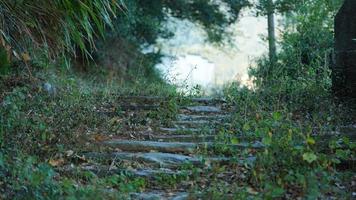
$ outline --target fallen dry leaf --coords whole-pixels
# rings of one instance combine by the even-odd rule
[[[30,55],[26,52],[21,54],[22,58],[23,61],[26,62],[30,61],[31,59]]]
[[[94,140],[98,142],[101,142],[108,139],[108,137],[104,135],[99,134],[95,134],[93,137],[93,141]]]
[[[61,158],[59,159],[51,159],[49,160],[49,164],[53,167],[55,167],[63,165],[65,161],[63,161],[65,160]]]

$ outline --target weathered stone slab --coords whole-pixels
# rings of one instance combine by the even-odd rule
[[[177,119],[181,121],[195,120],[199,120],[212,121],[210,120],[221,121],[226,120],[231,116],[227,115],[193,115],[179,114],[177,117]]]
[[[226,101],[220,98],[204,97],[199,97],[195,98],[191,98],[191,101],[196,103],[209,104],[213,104],[226,103]]]
[[[143,152],[154,151],[170,153],[193,153],[198,146],[197,144],[193,143],[171,142],[163,142],[145,141],[123,140],[111,140],[103,143],[104,145],[108,145],[113,147],[118,148],[124,151],[140,152],[143,151]]]
[[[167,199],[163,196],[165,195],[164,193],[154,192],[149,192],[147,193],[135,193],[131,195],[131,198],[134,200],[158,200]]]
[[[199,127],[203,126],[208,125],[214,122],[210,121],[204,120],[181,120],[179,121],[174,121],[173,123],[177,125],[184,125],[189,127],[194,126],[201,126]]]
[[[181,171],[172,170],[164,168],[159,168],[161,169],[139,169],[129,170],[128,172],[132,174],[137,176],[144,177],[151,179],[155,179],[158,176],[163,174],[173,176],[178,176],[183,174],[183,172]]]
[[[91,165],[78,165],[80,166],[69,165],[58,168],[55,170],[61,173],[74,174],[78,171],[78,169],[82,171],[89,171],[101,177],[106,176],[125,173],[126,174],[130,174],[134,176],[150,179],[154,180],[157,176],[164,174],[170,176],[178,176],[188,173],[177,170],[173,170],[164,168],[156,169],[126,169],[118,168],[114,166],[98,165],[99,164],[93,165],[89,164]]]
[[[208,163],[222,163],[220,164],[227,163],[231,158],[221,157],[208,157],[203,159],[197,157],[187,156],[179,154],[165,153],[156,152],[142,153],[119,152],[113,153],[102,153],[93,152],[89,153],[82,154],[86,157],[84,158],[95,159],[102,159],[123,160],[135,162],[141,162],[153,165],[157,167],[172,168],[176,168],[183,165],[187,163],[191,164],[195,166],[204,166]]]
[[[184,108],[191,112],[202,113],[220,113],[222,112],[221,108],[214,106],[189,106]]]
[[[122,151],[139,152],[147,152],[154,151],[166,153],[182,153],[189,154],[193,153],[196,149],[201,148],[205,148],[209,150],[214,148],[218,146],[224,146],[237,149],[244,148],[253,148],[257,149],[264,148],[264,146],[261,142],[257,142],[251,143],[245,142],[237,144],[226,144],[211,142],[194,143],[184,142],[163,142],[145,141],[123,140],[110,140],[102,143],[102,144],[111,146],[115,148],[121,149]]]
[[[189,196],[189,194],[184,192],[172,194],[167,194],[166,192],[160,191],[150,191],[152,192],[135,193],[131,195],[131,199],[132,198],[135,200],[187,200]]]
[[[210,134],[214,133],[214,130],[212,129],[207,129],[207,130],[199,128],[166,128],[162,127],[158,130],[162,133],[171,134],[169,135],[182,134],[195,134],[202,133],[202,132]]]
[[[211,142],[215,140],[216,136],[214,135],[199,135],[191,134],[188,134],[184,135],[151,135],[147,136],[147,138],[148,140],[166,142]]]
[[[356,98],[356,0],[345,0],[345,1],[335,18],[335,64],[333,68],[333,89],[337,96],[346,97]]]
[[[161,105],[147,104],[142,104],[129,103],[125,104],[121,104],[120,106],[121,110],[127,111],[128,110],[153,110],[157,109],[161,107]],[[220,108],[215,106],[189,106],[185,107],[182,107],[180,108],[185,109],[191,112],[202,113],[218,113],[222,112]]]
[[[213,120],[207,121],[209,120],[187,120],[183,121],[174,121],[173,123],[175,127],[180,128],[202,128],[215,127],[219,125],[223,125],[224,123],[220,121]]]
[[[171,200],[188,200],[189,198],[189,194],[187,193],[182,193],[178,194],[170,199]]]
[[[205,134],[184,134],[180,135],[176,134],[168,135],[157,135],[149,134],[151,135],[146,135],[146,140],[164,142],[192,142],[196,143],[205,142],[217,142],[217,143],[225,141],[230,141],[234,139],[236,139],[239,141],[245,141],[245,142],[261,140],[261,138],[253,137],[245,135],[237,135],[233,136],[227,135],[217,136],[219,135]]]

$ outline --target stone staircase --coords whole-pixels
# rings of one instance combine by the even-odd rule
[[[133,137],[122,137],[118,136],[104,137],[98,141],[92,142],[79,155],[86,161],[77,165],[65,166],[58,170],[63,173],[71,173],[78,170],[85,171],[90,171],[100,176],[106,176],[123,173],[137,177],[141,177],[148,182],[144,192],[131,194],[131,199],[170,199],[175,200],[192,199],[192,189],[209,183],[211,179],[218,179],[229,184],[234,181],[243,179],[243,177],[236,177],[226,170],[214,172],[221,167],[241,166],[242,168],[253,163],[254,159],[253,153],[264,147],[259,141],[231,143],[228,136],[219,136],[219,130],[229,123],[230,116],[224,101],[208,98],[194,98],[184,105],[179,105],[175,118],[166,127],[159,123],[153,125],[146,130],[132,131]],[[166,99],[158,97],[126,97],[119,107],[126,113],[145,112],[155,111],[161,108]],[[173,180],[175,184],[166,184],[166,179]],[[230,152],[246,152],[243,156]]]

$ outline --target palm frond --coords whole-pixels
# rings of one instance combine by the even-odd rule
[[[115,18],[118,11],[125,8],[121,1],[111,0],[61,0],[45,1],[41,0],[25,1],[0,0],[0,37],[15,51],[23,52],[33,48],[41,48],[45,47],[50,50],[49,54],[52,56],[65,52],[75,54],[77,46],[82,52],[87,53],[94,47],[94,41],[95,37],[103,37],[106,26],[113,26],[113,18]]]

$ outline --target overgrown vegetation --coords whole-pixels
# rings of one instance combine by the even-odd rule
[[[257,159],[249,174],[250,183],[254,189],[252,193],[257,197],[266,198],[288,197],[294,199],[301,196],[307,197],[312,199],[330,196],[345,197],[350,195],[352,188],[351,184],[354,164],[349,165],[348,161],[354,159],[355,143],[349,136],[353,134],[339,129],[342,125],[352,123],[353,119],[349,118],[354,114],[333,101],[329,96],[316,91],[307,91],[313,96],[305,97],[297,93],[288,93],[298,100],[297,102],[286,99],[275,91],[267,90],[259,90],[254,92],[236,87],[230,87],[227,93],[231,100],[239,109],[233,119],[234,129],[227,132],[236,134],[236,138],[244,137],[259,138],[266,147],[263,151],[257,153]],[[333,131],[341,131],[341,136],[332,136]],[[339,171],[343,165],[349,170]],[[309,99],[318,99],[315,102]],[[349,176],[350,179],[342,179]]]
[[[105,112],[121,113],[118,105],[116,110],[111,110],[111,106],[117,105],[118,98],[122,95],[144,95],[154,93],[158,95],[168,95],[174,92],[174,88],[168,85],[155,83],[144,85],[131,83],[126,85],[112,85],[107,83],[104,75],[97,74],[91,79],[95,75],[82,75],[75,72],[53,72],[49,74],[38,71],[36,76],[39,80],[44,79],[52,84],[55,90],[47,91],[42,81],[28,82],[27,76],[18,75],[15,80],[13,76],[3,77],[0,86],[2,93],[1,100],[2,104],[0,112],[0,120],[1,124],[0,133],[0,174],[1,180],[0,187],[2,198],[27,199],[52,199],[61,196],[78,199],[95,199],[102,195],[109,197],[114,194],[102,194],[107,186],[106,179],[91,179],[82,183],[75,182],[75,178],[71,180],[64,180],[54,181],[58,178],[51,166],[62,165],[61,161],[65,156],[67,151],[74,151],[81,146],[83,134],[89,132],[102,133],[115,129],[115,124],[104,123],[111,120],[110,114],[105,116]],[[128,184],[136,180],[129,180],[124,173],[121,178],[117,179],[113,184]],[[131,189],[119,192],[117,194],[138,191],[134,183]]]
[[[2,0],[0,3],[1,7],[0,14],[1,44],[8,52],[16,57],[24,53],[28,53],[36,49],[40,49],[56,54],[65,51],[75,54],[77,46],[84,52],[94,45],[94,41],[96,36],[104,34],[105,26],[113,26],[112,19],[116,14],[119,9],[123,10],[123,5],[119,2],[107,0],[101,1],[66,1],[58,0],[50,2],[34,1],[29,2],[25,1],[12,1]]]
[[[81,155],[69,156],[87,147],[82,137],[90,135],[95,140],[101,140],[103,135],[122,134],[121,128],[138,129],[140,125],[156,120],[163,124],[169,124],[175,119],[179,103],[190,102],[177,92],[175,87],[164,82],[154,67],[160,58],[159,52],[145,55],[140,52],[142,46],[153,45],[158,37],[169,37],[174,34],[163,28],[164,22],[170,17],[190,20],[199,24],[207,31],[208,39],[212,42],[221,42],[230,35],[224,30],[236,20],[242,7],[250,5],[248,1],[166,1],[162,0],[148,1],[133,0],[121,1],[12,1],[0,0],[0,199],[99,199],[127,199],[129,193],[142,191],[147,185],[147,180],[124,173],[103,178],[88,172],[79,172],[62,177],[52,167],[64,166],[67,160],[73,163],[84,162]],[[356,146],[351,132],[342,128],[355,122],[353,107],[334,98],[331,93],[330,60],[333,44],[333,18],[342,1],[336,0],[316,0],[294,1],[276,1],[275,10],[284,16],[285,25],[276,62],[260,57],[257,68],[250,69],[250,75],[255,79],[255,88],[248,89],[235,83],[225,88],[224,92],[227,103],[233,114],[230,125],[221,127],[219,137],[226,139],[228,144],[236,144],[248,140],[260,140],[265,148],[260,151],[250,150],[237,152],[225,146],[217,149],[223,153],[233,154],[237,157],[256,155],[254,163],[245,163],[245,168],[234,166],[233,170],[243,175],[228,185],[216,176],[216,172],[232,170],[218,167],[202,172],[189,165],[192,175],[185,174],[181,177],[163,175],[157,177],[159,184],[175,185],[179,182],[200,180],[200,173],[207,173],[213,182],[203,188],[195,184],[192,192],[199,197],[215,199],[233,198],[238,199],[295,199],[299,198],[314,199],[341,198],[350,199],[355,186],[355,154]],[[138,117],[131,113],[126,117],[117,102],[121,96],[163,96],[167,100],[154,112],[147,112]],[[79,55],[93,56],[96,64],[81,60]],[[71,69],[66,68],[70,59],[75,60]],[[226,10],[220,9],[222,2]],[[335,131],[342,134],[335,137]]]
[[[299,197],[310,199],[327,198],[331,196],[338,198],[352,199],[352,195],[354,176],[354,163],[349,161],[355,158],[355,144],[351,130],[339,128],[354,123],[354,112],[347,103],[339,101],[333,97],[331,90],[330,66],[332,61],[330,57],[333,47],[333,18],[342,1],[327,1],[310,0],[292,3],[294,9],[286,13],[285,30],[280,44],[281,50],[278,54],[278,62],[272,64],[268,58],[262,58],[258,60],[258,67],[250,70],[250,74],[255,80],[255,90],[250,90],[234,84],[226,88],[225,94],[229,101],[238,108],[233,119],[233,131],[229,130],[227,132],[236,134],[237,139],[241,135],[260,139],[267,149],[257,153],[257,159],[249,174],[249,181],[253,189],[248,189],[249,195],[265,199],[284,198],[295,199]],[[332,135],[337,131],[342,135]]]

